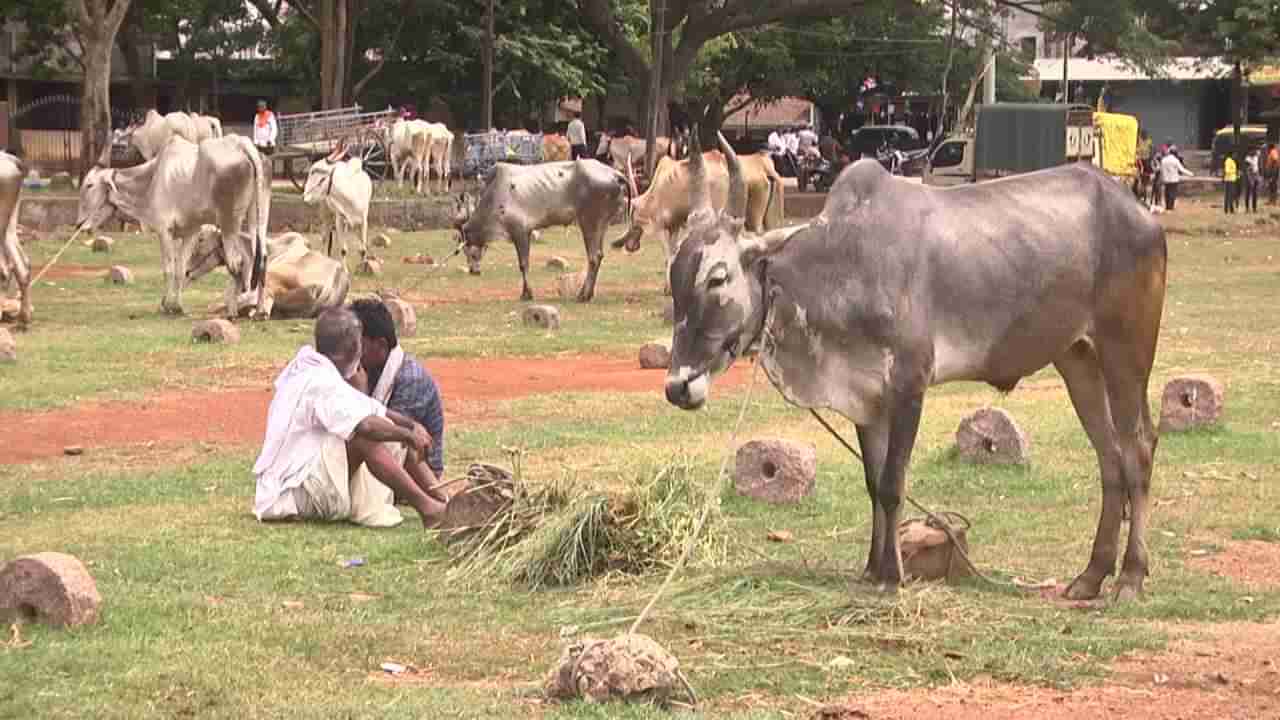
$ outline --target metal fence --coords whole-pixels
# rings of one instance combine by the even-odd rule
[[[472,177],[486,175],[498,161],[520,164],[536,164],[543,160],[543,134],[506,133],[489,133],[465,134],[463,139],[464,153],[462,172],[463,177]]]

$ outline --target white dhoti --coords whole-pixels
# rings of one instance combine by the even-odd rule
[[[394,493],[374,477],[367,467],[362,465],[353,477],[348,477],[348,461],[345,442],[335,436],[326,441],[320,453],[305,472],[301,485],[290,491],[299,518],[334,521],[345,520],[367,527],[394,527],[403,521],[402,515],[394,505]],[[387,449],[398,462],[404,462],[405,448],[398,444],[387,444]]]

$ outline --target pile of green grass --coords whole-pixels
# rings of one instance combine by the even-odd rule
[[[713,513],[702,533],[698,536],[692,557],[698,562],[713,563],[726,556],[727,538],[718,512],[719,492],[698,482],[690,461],[676,461],[644,473],[620,492],[599,492],[572,481],[557,481],[534,489],[517,477],[512,501],[499,511],[482,531],[475,532],[455,545],[456,564],[451,573],[454,579],[495,578],[532,590],[575,585],[609,573],[639,575],[673,565],[693,535],[700,509],[711,503]]]

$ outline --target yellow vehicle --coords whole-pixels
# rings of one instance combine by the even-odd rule
[[[1138,121],[1136,117],[1126,114],[1094,112],[1093,117],[1096,151],[1093,156],[1093,162],[1109,174],[1118,178],[1132,178],[1136,173],[1136,153],[1138,138]]]

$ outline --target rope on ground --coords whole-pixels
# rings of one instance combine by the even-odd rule
[[[36,276],[31,280],[30,285],[34,286],[55,263],[81,232],[83,228],[78,227],[68,240],[49,262],[44,265]]]
[[[743,399],[738,417],[728,441],[728,446],[723,456],[717,479],[715,492],[708,493],[702,511],[681,555],[668,573],[664,581],[645,606],[629,629],[627,634],[634,634],[647,617],[656,603],[669,587],[678,573],[685,566],[709,516],[713,504],[719,497],[719,491],[725,479],[729,458],[736,453],[736,441],[745,417],[759,371],[759,360],[754,363],[751,379]]]

